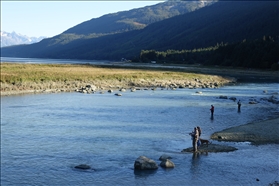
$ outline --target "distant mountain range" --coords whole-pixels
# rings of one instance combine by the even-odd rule
[[[101,17],[84,22],[67,30],[63,33],[54,37],[45,39],[37,43],[24,46],[19,46],[5,47],[1,49],[2,56],[9,57],[61,58],[68,59],[83,59],[120,60],[121,58],[130,59],[134,61],[140,60],[141,51],[146,50],[162,51],[200,49],[215,46],[221,44],[230,45],[235,43],[242,42],[241,47],[243,50],[235,49],[239,56],[238,64],[245,59],[255,63],[260,59],[263,62],[268,62],[265,68],[270,67],[270,64],[277,63],[278,57],[278,38],[279,23],[277,18],[279,17],[278,1],[227,1],[168,1],[154,5],[132,10],[105,15]],[[234,60],[225,56],[221,52],[215,55],[216,59],[207,63],[214,65],[213,61],[227,60],[226,64],[230,65],[234,63]],[[263,40],[263,37],[265,41],[270,41],[267,46],[261,49],[257,47],[257,42],[250,46],[248,41]],[[199,55],[200,61],[205,61],[209,59]],[[249,52],[243,53],[239,53],[249,47]],[[192,57],[191,61],[197,61],[196,57]],[[268,54],[272,49],[272,57]],[[256,66],[261,68],[261,64]]]
[[[26,44],[30,44],[39,42],[46,37],[43,36],[39,37],[31,37],[14,32],[10,33],[9,32],[1,31],[1,47],[16,45]]]

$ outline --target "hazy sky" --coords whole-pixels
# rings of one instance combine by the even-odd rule
[[[74,26],[82,22],[89,20],[93,18],[97,18],[103,15],[110,13],[115,13],[120,11],[124,11],[142,7],[156,4],[164,1],[165,0],[157,1],[133,1],[131,0],[121,1],[55,1],[11,1],[1,0],[1,31],[14,32],[29,36],[36,36],[34,37],[44,36],[51,37],[57,35]]]

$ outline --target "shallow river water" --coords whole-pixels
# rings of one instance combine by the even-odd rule
[[[122,96],[114,96],[114,93],[95,94],[68,93],[19,95],[15,96],[1,97],[1,185],[103,185],[262,185],[267,185],[279,180],[278,156],[279,152],[279,145],[274,144],[255,146],[247,142],[239,143],[229,143],[213,141],[213,143],[224,143],[238,148],[237,151],[226,153],[213,153],[203,154],[181,153],[181,149],[191,147],[191,139],[188,133],[192,131],[194,126],[200,126],[203,131],[202,137],[209,139],[212,133],[223,129],[273,117],[278,116],[279,109],[277,105],[261,100],[278,91],[279,83],[248,83],[231,86],[227,86],[217,89],[187,89],[146,91],[124,92]],[[133,166],[136,159],[143,154],[159,163],[159,157],[164,154],[171,156],[176,167],[172,169],[159,168],[155,171],[134,171]],[[237,103],[231,100],[219,99],[220,94],[242,100],[242,106],[241,113],[237,112]],[[90,170],[77,170],[73,167],[80,164],[87,164],[93,168]],[[212,103],[215,107],[215,114],[212,120],[209,109]],[[258,101],[258,104],[247,104],[252,99]],[[202,94],[196,94],[195,91],[202,91]],[[262,92],[267,89],[267,93]]]

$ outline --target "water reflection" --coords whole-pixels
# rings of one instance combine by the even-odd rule
[[[199,172],[200,158],[200,153],[193,153],[191,161],[191,166],[190,170],[193,182],[195,180],[197,180],[199,179],[200,170]]]
[[[142,178],[146,178],[153,175],[158,171],[156,170],[136,170],[135,168],[134,173],[136,179]]]
[[[192,158],[192,164],[196,164],[198,159],[200,158],[200,153],[193,153]]]

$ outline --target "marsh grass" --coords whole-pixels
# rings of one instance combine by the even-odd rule
[[[119,81],[128,79],[132,80],[139,79],[181,79],[206,78],[206,75],[196,74],[194,73],[176,72],[140,69],[108,68],[98,67],[87,65],[75,65],[33,64],[6,63],[1,63],[1,83],[8,83],[12,84],[33,82],[34,83],[38,83],[50,81],[54,82],[65,81],[82,81],[105,80],[119,80]]]
[[[35,90],[64,88],[65,89],[72,89],[80,87],[87,83],[93,84],[99,87],[109,87],[142,86],[159,86],[167,82],[178,82],[193,81],[194,79],[198,79],[202,81],[226,81],[225,78],[221,78],[220,76],[205,75],[201,74],[174,71],[150,69],[138,69],[103,67],[88,65],[55,64],[33,64],[11,63],[1,63],[1,91],[20,90],[26,90],[31,89]]]

